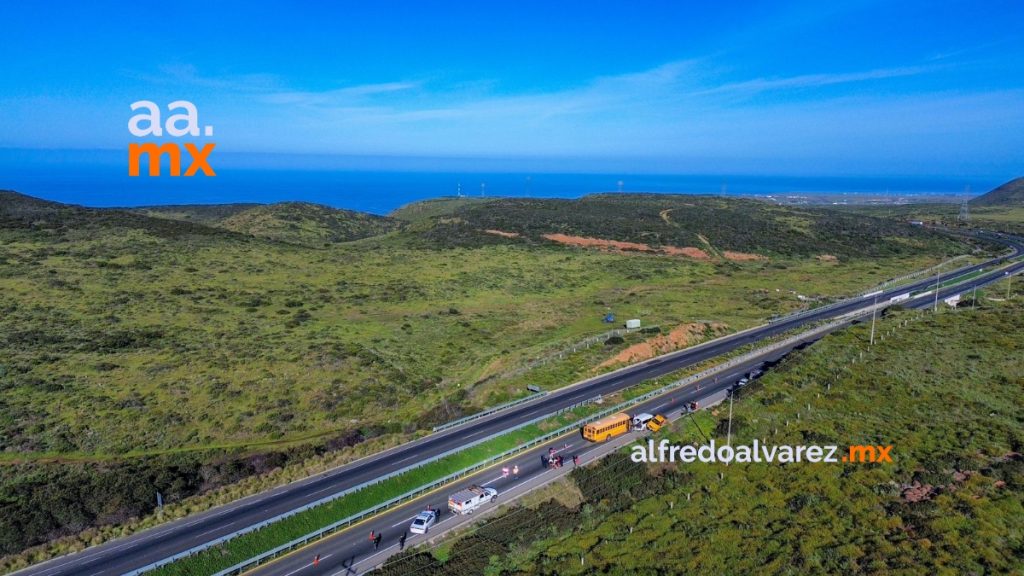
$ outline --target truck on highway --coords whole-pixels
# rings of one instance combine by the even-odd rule
[[[493,502],[497,499],[498,491],[494,488],[474,485],[450,495],[448,502],[449,509],[453,512],[459,514],[470,514],[476,509],[489,502]]]

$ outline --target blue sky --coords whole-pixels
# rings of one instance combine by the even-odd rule
[[[184,98],[198,105],[202,123],[215,125],[218,153],[275,153],[283,164],[303,164],[301,155],[315,154],[321,164],[338,154],[350,168],[362,157],[430,157],[499,159],[528,167],[697,173],[982,175],[1007,178],[1024,173],[1024,5],[1017,0],[977,2],[907,0],[903,2],[478,2],[176,2],[173,9],[154,10],[139,3],[5,2],[0,7],[5,37],[0,46],[0,148],[126,149],[131,102],[146,99],[162,103]]]

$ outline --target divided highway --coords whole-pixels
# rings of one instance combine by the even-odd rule
[[[241,529],[423,460],[601,394],[608,394],[650,379],[659,377],[801,326],[838,317],[871,305],[872,298],[856,298],[824,309],[751,329],[622,369],[552,393],[540,398],[397,447],[328,472],[149,530],[27,568],[16,573],[23,576],[114,575],[133,571]],[[1024,247],[1018,239],[990,238],[1011,246],[1013,254],[939,276],[938,283],[999,264],[1024,253]],[[907,286],[882,291],[877,297],[880,303],[892,297],[928,289],[936,285],[936,278],[932,277]],[[970,279],[966,289],[993,281],[993,272]],[[965,288],[940,290],[940,295],[964,292]],[[1024,261],[1013,265],[1011,271],[1016,272],[1024,268]]]

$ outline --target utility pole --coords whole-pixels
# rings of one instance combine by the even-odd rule
[[[872,320],[870,340],[870,345],[874,345],[877,309],[877,305],[878,295],[876,294],[874,298],[873,310],[872,315]]]
[[[729,394],[729,415],[727,431],[727,445],[731,447],[731,426],[733,407],[733,399],[734,391],[730,389]]]
[[[933,311],[937,313],[938,307],[938,303],[939,283],[940,279],[941,263],[940,266],[937,270],[936,277]]]

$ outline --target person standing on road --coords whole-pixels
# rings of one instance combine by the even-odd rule
[[[574,467],[578,466],[579,460],[579,456],[577,455],[573,455],[572,459]]]
[[[403,534],[400,538],[399,542],[400,546],[400,551],[404,550],[404,549],[408,534],[407,530],[406,532],[403,532]]]
[[[375,538],[374,541],[374,551],[378,550],[382,540],[382,534],[378,533]]]
[[[372,542],[375,540],[375,534],[374,530],[371,530],[369,534],[369,541]]]
[[[548,468],[548,458],[544,455],[542,454],[540,458],[541,458],[542,466],[544,469]]]
[[[519,476],[519,469],[518,465],[514,465],[512,469],[512,472],[514,480],[518,480]]]
[[[509,470],[508,466],[503,466],[502,469],[502,477],[506,479],[509,475]]]

